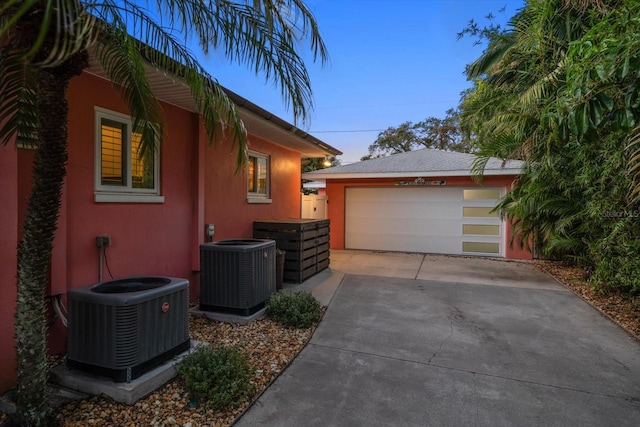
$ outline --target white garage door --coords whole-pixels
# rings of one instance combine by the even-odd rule
[[[479,187],[473,188],[451,187],[417,187],[385,187],[371,188],[355,187],[346,189],[345,248],[350,249],[358,249],[429,253],[503,256],[504,226],[497,213],[490,212],[504,192],[502,187]]]

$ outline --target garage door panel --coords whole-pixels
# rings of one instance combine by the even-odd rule
[[[347,232],[346,237],[347,241],[352,240],[358,242],[356,246],[349,247],[349,249],[384,250],[384,251],[415,252],[452,253],[459,253],[461,250],[461,239],[452,239],[448,236],[416,236],[415,234],[379,233],[367,232],[369,233],[358,233],[357,240]],[[406,248],[429,248],[429,250],[415,250]]]
[[[502,220],[494,215],[487,216],[487,211],[495,206],[496,200],[472,199],[463,199],[463,187],[396,187],[384,188],[347,188],[346,197],[345,228],[345,243],[347,249],[360,249],[455,254],[500,255],[504,241]],[[498,187],[483,187],[493,194],[503,191]]]
[[[361,217],[357,222],[353,222],[348,228],[348,232],[354,235],[361,233],[370,233],[383,232],[387,234],[395,233],[425,237],[441,235],[439,236],[462,236],[462,229],[458,220],[452,219],[435,219],[426,221],[424,218],[414,218],[412,219],[404,218],[389,222],[381,229],[380,219],[376,217]]]
[[[349,215],[355,218],[370,218],[379,220],[393,218],[393,220],[399,222],[406,221],[421,221],[425,222],[445,218],[455,220],[459,223],[463,218],[460,209],[451,208],[447,206],[417,207],[413,205],[404,204],[406,205],[396,205],[386,209],[384,206],[380,207],[375,207],[371,206],[366,208],[351,209]],[[466,219],[475,223],[476,219]]]
[[[350,207],[350,215],[358,217],[362,217],[366,216],[378,218],[386,218],[390,216],[401,219],[419,218],[426,219],[448,217],[462,218],[462,212],[459,207],[459,203],[436,203],[419,201],[399,202],[382,201],[376,202],[365,201],[365,202],[353,203]],[[401,211],[397,208],[402,205]]]
[[[392,216],[396,218],[445,218],[449,217],[462,218],[462,213],[459,208],[459,204],[450,202],[436,203],[414,202],[400,203],[384,203],[380,204],[376,210],[376,215]]]
[[[357,193],[350,194],[350,200],[355,201],[367,201],[375,203],[379,203],[382,195],[384,200],[392,202],[402,202],[419,200],[427,202],[460,201],[463,199],[462,194],[459,189],[453,188],[437,188],[437,189],[426,187],[397,187],[389,188],[383,187],[381,188],[352,188],[349,190],[358,190]]]
[[[461,218],[461,213],[455,203],[417,203],[407,203],[400,205],[397,204],[383,207],[387,209],[380,209],[379,213],[383,215],[392,215],[395,217],[411,219],[422,219],[426,220],[430,219],[447,218]],[[398,206],[402,206],[402,211],[398,213]]]

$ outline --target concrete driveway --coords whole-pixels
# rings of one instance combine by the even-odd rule
[[[551,426],[636,426],[640,424],[640,345],[634,339],[556,281],[529,264],[497,260],[410,254],[331,251],[331,268],[297,288],[313,288],[315,293],[331,304],[309,344],[238,422],[238,426]]]

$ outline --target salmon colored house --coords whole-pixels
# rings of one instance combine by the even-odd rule
[[[252,236],[253,221],[283,218],[300,218],[301,157],[339,156],[339,151],[235,94],[227,92],[238,107],[248,133],[249,161],[246,168],[236,174],[236,154],[232,152],[230,140],[220,140],[210,147],[189,89],[150,66],[148,72],[155,95],[162,103],[166,120],[159,152],[140,160],[134,155],[137,138],[131,131],[131,118],[118,90],[114,89],[99,66],[93,63],[82,74],[72,80],[67,95],[69,102],[68,172],[63,191],[62,204],[54,245],[48,293],[49,301],[65,301],[67,290],[98,282],[101,270],[104,280],[135,275],[156,275],[188,278],[192,300],[198,297],[199,247],[208,237],[205,232],[210,224],[214,230],[213,240]],[[33,150],[9,146],[0,148],[0,349],[0,394],[15,384],[15,359],[13,322],[16,294],[17,246],[31,184]],[[49,347],[53,354],[64,351],[66,330],[52,309],[52,321],[49,331]],[[95,238],[105,235],[110,236],[110,245],[105,251],[106,262],[101,264]]]
[[[476,156],[471,154],[424,149],[303,174],[303,179],[326,181],[326,193],[328,197],[328,217],[331,222],[330,249],[353,249],[499,257],[511,259],[532,259],[531,253],[510,244],[512,233],[511,223],[501,219],[498,212],[492,211],[499,199],[512,189],[517,176],[521,173],[523,163],[519,161],[506,162],[493,158],[487,162],[481,184],[473,180],[471,172]]]

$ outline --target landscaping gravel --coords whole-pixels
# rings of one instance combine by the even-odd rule
[[[576,266],[569,266],[557,261],[550,261],[536,260],[534,264],[551,275],[607,317],[620,326],[640,341],[640,298],[632,296],[622,291],[614,289],[598,289],[591,285],[586,277],[583,269]]]
[[[192,339],[213,344],[236,345],[247,355],[254,369],[252,380],[256,387],[254,396],[237,407],[223,412],[212,411],[199,402],[192,401],[181,379],[178,378],[157,390],[147,397],[130,406],[116,402],[106,396],[96,396],[67,403],[57,409],[57,416],[64,427],[105,426],[138,427],[143,426],[176,426],[189,427],[230,425],[268,385],[289,364],[308,342],[316,326],[306,329],[294,329],[285,327],[267,318],[259,319],[244,325],[217,322],[204,317],[190,316],[190,334]],[[0,412],[0,425],[6,416]]]

